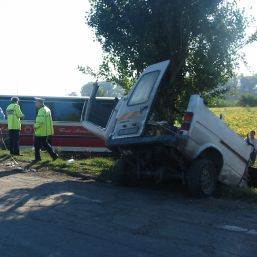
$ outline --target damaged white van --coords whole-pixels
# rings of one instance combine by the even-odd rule
[[[152,177],[159,181],[166,178],[179,178],[182,182],[187,184],[191,193],[198,196],[211,196],[215,191],[218,181],[230,185],[239,185],[246,182],[250,156],[252,149],[244,140],[226,125],[224,121],[215,116],[205,105],[203,99],[198,95],[191,95],[182,125],[177,127],[170,123],[169,117],[165,118],[165,114],[170,114],[168,110],[167,87],[164,82],[167,77],[166,71],[170,70],[171,61],[167,60],[147,67],[133,87],[129,94],[120,100],[113,111],[106,128],[102,128],[96,125],[85,116],[83,123],[85,127],[105,139],[108,148],[119,153],[121,157],[117,162],[114,172],[114,180],[127,184],[134,184],[147,177]],[[87,108],[92,108],[96,92],[96,89],[91,98]]]

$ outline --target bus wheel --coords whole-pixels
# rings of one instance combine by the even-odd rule
[[[217,172],[215,166],[213,162],[207,159],[200,159],[193,161],[193,162],[187,174],[187,182],[189,190],[190,191],[192,195],[200,197],[203,196],[211,196],[215,192],[217,185]]]

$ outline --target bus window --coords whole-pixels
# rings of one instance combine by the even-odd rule
[[[81,115],[84,103],[84,101],[75,102],[61,101],[57,101],[55,102],[46,102],[46,106],[48,106],[51,110],[52,111],[53,121],[62,121],[79,122],[81,119]]]
[[[105,128],[112,112],[116,105],[118,101],[118,99],[106,100],[100,99],[96,99],[92,106],[91,112],[89,116],[89,121],[90,121],[96,124],[101,127]]]

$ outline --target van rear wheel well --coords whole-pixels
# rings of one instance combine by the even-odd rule
[[[221,153],[217,150],[213,148],[209,148],[207,149],[206,149],[199,155],[197,159],[207,159],[211,160],[214,164],[216,168],[218,174],[219,174],[223,166],[223,158]]]

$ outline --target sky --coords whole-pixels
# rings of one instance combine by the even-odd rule
[[[102,59],[102,52],[100,44],[94,39],[94,34],[86,24],[85,14],[89,9],[89,4],[87,0],[0,0],[0,95],[6,95],[61,96],[66,95],[74,91],[79,92],[82,86],[93,79],[78,71],[77,66],[89,66],[96,70]],[[257,43],[250,45],[244,49],[249,66],[247,67],[241,64],[239,72],[248,75],[252,72],[257,73],[257,56],[256,51],[257,47]],[[257,1],[249,0],[241,0],[240,5],[246,7],[248,13],[257,14]],[[257,22],[255,27],[248,28],[251,30],[257,28]],[[253,5],[253,9],[249,10],[250,5]]]

